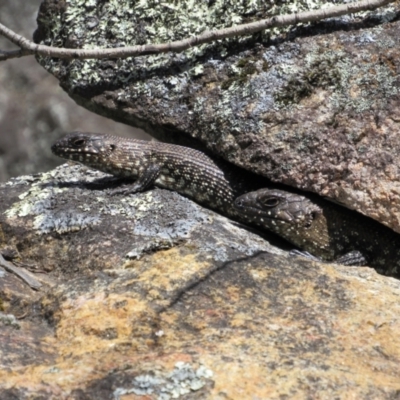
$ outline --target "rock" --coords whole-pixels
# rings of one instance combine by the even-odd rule
[[[400,355],[400,281],[378,275],[371,269],[322,264],[288,255],[255,233],[172,192],[158,189],[135,195],[109,197],[104,189],[116,186],[116,179],[98,172],[66,164],[48,173],[16,178],[0,186],[0,247],[17,248],[22,261],[36,264],[45,273],[35,274],[44,286],[43,290],[35,292],[9,273],[0,277],[0,360],[0,399],[56,398],[61,399],[145,399],[302,398],[318,397],[395,399],[400,390],[398,375]]]
[[[22,59],[12,59],[1,63],[0,78],[0,181],[5,182],[12,176],[18,176],[48,170],[62,163],[51,154],[50,145],[66,132],[77,129],[88,130],[115,129],[122,136],[129,136],[144,137],[142,131],[122,124],[117,124],[113,121],[92,113],[81,107],[77,107],[75,102],[63,91],[59,87],[58,81],[41,68],[33,57],[26,57]],[[31,0],[27,1],[0,2],[0,12],[2,23],[30,40],[37,24],[35,20],[41,0]],[[0,35],[0,50],[7,50],[16,49],[14,45]]]
[[[375,11],[346,16],[307,26],[289,27],[195,47],[185,52],[111,60],[67,60],[40,58],[41,64],[59,79],[61,85],[76,102],[93,111],[127,124],[140,127],[162,140],[199,146],[199,142],[216,154],[237,165],[281,183],[317,193],[336,200],[383,223],[400,232],[399,106],[400,36],[399,5],[395,3]],[[149,1],[131,2],[63,2],[48,0],[42,4],[35,38],[38,43],[71,48],[103,48],[179,40],[202,32],[305,9],[310,2],[286,1],[283,5],[270,3],[231,1],[170,3]],[[346,2],[312,2],[314,8]]]

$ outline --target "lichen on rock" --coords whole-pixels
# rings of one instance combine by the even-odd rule
[[[181,53],[169,53],[114,60],[66,60],[39,58],[40,63],[59,79],[62,87],[80,104],[91,110],[122,122],[143,128],[160,139],[198,146],[200,142],[212,152],[237,165],[281,183],[321,194],[378,220],[400,232],[400,191],[398,154],[400,150],[398,130],[399,76],[399,8],[396,2],[380,9],[314,23],[265,31],[248,36],[231,38],[191,48]],[[88,2],[74,0],[67,3],[43,2],[39,16],[39,28],[35,37],[37,42],[73,48],[98,48],[173,41],[196,35],[208,29],[216,29],[279,15],[345,3],[296,0],[269,3],[235,0],[162,2],[146,0],[130,1]]]
[[[64,164],[53,171],[12,180],[0,186],[0,248],[5,244],[19,250],[22,261],[38,267],[36,276],[43,284],[43,289],[35,292],[13,275],[7,273],[0,277],[0,356],[3,367],[0,371],[0,398],[123,399],[129,396],[145,396],[150,399],[281,398],[285,396],[304,398],[319,393],[328,398],[341,398],[351,393],[354,398],[393,399],[399,390],[400,328],[400,281],[379,275],[370,268],[352,268],[294,257],[273,246],[257,234],[170,191],[156,189],[135,195],[109,197],[107,189],[117,185],[115,178],[82,167]],[[88,222],[77,229],[43,229],[33,223],[39,214],[55,219],[61,213],[74,221],[77,212],[97,223]]]

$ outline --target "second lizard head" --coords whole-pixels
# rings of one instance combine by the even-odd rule
[[[297,245],[308,229],[312,227],[314,220],[322,213],[321,209],[307,198],[303,196],[275,189],[261,189],[257,191],[248,193],[237,198],[234,204],[235,208],[252,223],[268,229],[276,233]]]

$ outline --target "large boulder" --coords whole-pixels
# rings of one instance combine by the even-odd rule
[[[399,129],[400,113],[399,101],[400,39],[399,3],[395,3],[379,10],[341,17],[306,26],[290,27],[220,41],[192,48],[182,53],[172,53],[111,60],[68,60],[40,58],[40,63],[59,80],[61,85],[76,102],[93,111],[127,124],[140,127],[162,140],[199,146],[204,145],[212,152],[235,164],[275,181],[327,196],[382,222],[400,233],[400,194],[399,171],[400,135]],[[340,4],[348,1],[314,2],[292,0],[283,2],[203,1],[184,1],[174,2],[142,1],[94,2],[46,0],[41,7],[35,39],[38,43],[69,48],[100,48],[168,42],[189,37],[210,29],[217,29],[281,14],[305,10],[311,3],[314,8]]]
[[[110,197],[105,190],[116,185],[115,179],[101,173],[66,164],[48,173],[17,178],[0,186],[0,246],[20,252],[20,262],[38,269],[35,277],[43,283],[40,291],[33,291],[14,275],[0,270],[0,360],[0,399],[141,399],[312,398],[366,398],[395,399],[400,391],[398,375],[400,364],[400,281],[379,275],[372,269],[322,264],[287,255],[253,232],[172,192],[158,189],[135,195]]]

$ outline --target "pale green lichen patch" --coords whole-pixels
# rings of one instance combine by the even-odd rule
[[[164,209],[168,207],[163,198],[162,194],[150,191],[130,196],[110,196],[107,191],[101,190],[101,179],[114,179],[107,175],[78,165],[72,166],[65,164],[52,171],[40,175],[30,187],[19,196],[19,200],[10,207],[5,213],[8,218],[16,218],[33,217],[33,228],[41,234],[55,232],[61,234],[69,232],[76,232],[100,224],[106,216],[123,216],[133,222],[130,229],[136,235],[146,237],[154,237],[164,240],[187,237],[193,228],[206,217],[201,213],[201,208],[185,199],[177,207],[184,207],[173,223],[160,230],[159,225]],[[70,205],[66,206],[66,199],[70,199]],[[81,198],[87,199],[82,203]],[[190,213],[191,219],[187,219]]]
[[[46,233],[53,232],[62,233],[78,231],[100,223],[103,215],[124,215],[128,217],[139,219],[146,215],[149,210],[162,207],[160,203],[152,197],[151,193],[145,193],[137,197],[127,197],[117,201],[111,201],[105,197],[93,195],[93,201],[92,205],[77,203],[75,209],[63,209],[64,196],[78,197],[82,190],[80,184],[91,184],[106,176],[100,172],[88,170],[86,172],[85,181],[82,181],[82,166],[69,166],[65,164],[50,172],[41,174],[19,197],[19,201],[13,204],[4,214],[9,218],[20,218],[33,216],[33,227],[40,233]],[[29,179],[17,180],[21,185],[30,181]],[[74,187],[75,193],[70,189]]]
[[[71,232],[76,232],[88,227],[98,224],[100,221],[100,217],[77,213],[60,213],[56,214],[45,214],[39,215],[34,218],[34,228],[41,233],[45,233],[56,232],[60,234]]]
[[[396,73],[383,60],[371,63],[370,54],[360,49],[357,62],[346,59],[339,60],[337,68],[341,76],[341,86],[332,95],[331,99],[333,106],[337,109],[354,110],[359,113],[370,109],[381,110],[385,108],[391,98],[399,93],[399,89],[396,84],[398,77]],[[357,93],[353,93],[356,89]]]
[[[0,312],[0,325],[7,326],[9,326],[17,330],[21,329],[21,325],[14,315],[10,314],[6,314],[2,312]]]
[[[143,255],[161,250],[166,250],[171,248],[175,246],[179,243],[180,239],[176,240],[171,238],[149,238],[148,242],[136,244],[135,247],[126,254],[126,259],[136,259],[136,260],[140,259]]]
[[[122,396],[132,393],[138,396],[144,396],[155,395],[157,399],[162,400],[176,399],[202,389],[213,376],[213,372],[204,366],[200,366],[195,369],[191,364],[182,362],[177,362],[173,370],[169,373],[154,372],[146,374],[139,375],[134,378],[129,388],[117,388],[114,392],[114,400],[120,400]]]
[[[57,76],[62,86],[78,103],[96,112],[124,123],[140,127],[161,140],[188,144],[188,137],[196,139],[190,143],[194,148],[200,141],[212,152],[235,164],[276,181],[334,197],[346,198],[346,205],[375,217],[377,211],[369,207],[390,198],[389,193],[381,194],[381,187],[391,187],[397,175],[397,165],[378,154],[371,163],[372,153],[382,151],[396,158],[395,115],[400,81],[398,76],[399,44],[399,3],[375,11],[346,16],[300,27],[288,27],[284,30],[254,34],[250,37],[233,38],[212,43],[180,53],[144,56],[127,59],[90,61],[43,59],[44,66]],[[258,20],[270,16],[347,2],[343,1],[323,2],[307,1],[246,2],[230,0],[209,2],[167,1],[162,3],[141,1],[97,2],[96,7],[81,1],[69,1],[64,14],[60,12],[63,30],[54,30],[49,17],[41,27],[44,43],[49,44],[56,38],[61,38],[61,45],[74,48],[91,47],[111,47],[178,40],[205,30],[227,26],[240,18],[242,23]],[[359,180],[358,167],[363,165],[375,172]],[[392,218],[385,203],[380,210],[381,222]],[[350,190],[361,182],[365,197]],[[386,140],[381,132],[393,133],[393,138]],[[75,17],[66,22],[62,20],[70,13]],[[59,20],[55,17],[54,29]]]
[[[133,217],[137,220],[139,220],[148,214],[150,209],[156,211],[161,210],[164,206],[158,199],[154,198],[152,192],[146,192],[136,195],[138,196],[128,196],[118,199],[118,201],[112,201],[112,197],[103,196],[96,196],[93,203],[97,203],[96,208],[99,213],[105,215],[124,215],[128,217]],[[84,211],[89,211],[87,206],[83,205],[79,207]]]
[[[118,119],[126,106],[133,104],[138,114],[129,113],[129,123],[138,125],[150,118],[150,125],[179,120],[179,130],[189,130],[191,135],[203,139],[203,130],[215,135],[215,149],[222,143],[226,159],[238,147],[229,135],[241,132],[262,132],[266,128],[260,115],[289,106],[296,106],[318,88],[329,88],[332,107],[339,109],[352,109],[359,112],[373,106],[377,92],[386,94],[380,107],[397,91],[393,84],[395,78],[387,66],[361,59],[363,54],[363,47],[374,41],[374,34],[380,27],[368,30],[358,44],[360,62],[354,62],[353,55],[339,48],[331,49],[322,45],[312,47],[309,55],[301,55],[301,47],[295,42],[283,43],[279,48],[271,45],[274,36],[282,40],[284,32],[295,37],[296,27],[291,26],[263,32],[254,36],[232,38],[191,48],[181,53],[169,53],[114,60],[80,60],[64,61],[42,57],[41,63],[61,80],[71,93],[88,98],[91,107],[98,111],[90,98],[105,90],[116,89],[111,96],[117,107],[106,111]],[[51,18],[48,12],[38,19],[46,33],[43,43],[76,48],[98,48],[170,42],[190,37],[211,29],[217,29],[279,15],[316,9],[348,3],[344,0],[327,2],[307,0],[264,2],[257,0],[217,0],[212,2],[188,0],[180,0],[160,2],[156,0],[126,0],[102,2],[69,0],[63,12]],[[384,21],[393,19],[398,11],[393,4],[375,11],[353,14],[335,19],[335,23],[357,22],[366,17]],[[218,89],[210,100],[209,92],[202,87],[202,78],[208,74],[215,74]],[[362,92],[356,99],[348,93],[354,85],[362,85]],[[345,32],[343,40],[349,42],[357,34],[353,32]],[[393,46],[388,40],[375,43],[378,48]],[[376,66],[377,75],[365,79],[367,71]],[[213,109],[212,117],[207,111],[208,107]],[[255,50],[254,44],[260,45],[259,50]],[[363,79],[371,80],[364,85]]]
[[[345,56],[343,52],[339,51],[326,51],[321,53],[316,52],[306,57],[304,68],[298,70],[292,74],[287,83],[281,90],[275,94],[275,98],[278,104],[286,105],[294,103],[299,103],[304,98],[312,94],[316,88],[321,88],[328,89],[332,88],[343,89],[343,79],[340,68],[338,64]],[[281,67],[284,71],[285,66]]]
[[[24,217],[30,215],[34,215],[39,214],[43,211],[51,206],[51,199],[52,195],[62,192],[63,190],[58,188],[54,189],[42,189],[39,182],[31,186],[32,187],[26,192],[22,193],[19,197],[21,201],[15,204],[8,210],[4,213],[10,218],[15,217]]]
[[[71,170],[68,175],[68,168],[64,165],[49,172],[41,174],[28,189],[19,196],[20,201],[16,202],[4,214],[9,218],[20,218],[33,216],[33,228],[42,234],[52,232],[63,233],[77,231],[99,223],[101,218],[97,215],[86,215],[85,213],[73,212],[73,210],[61,210],[58,206],[63,196],[68,191],[67,187],[54,185],[54,183],[64,178],[70,178],[69,183],[73,184],[78,181],[76,175]]]
[[[191,0],[178,0],[162,2],[155,0],[131,0],[111,1],[99,4],[93,1],[89,2],[82,0],[69,0],[62,16],[41,18],[40,22],[46,27],[48,37],[44,40],[43,44],[90,49],[104,47],[117,47],[156,43],[167,43],[198,35],[207,30],[219,29],[274,16],[328,7],[346,1],[321,1],[301,0],[266,2],[255,0],[217,0],[212,2]],[[68,69],[70,81],[75,81],[77,85],[82,81],[92,84],[108,81],[113,83],[126,81],[126,76],[139,81],[150,74],[155,73],[161,68],[169,68],[171,62],[178,62],[182,65],[188,64],[180,75],[186,79],[188,69],[195,76],[201,74],[203,63],[199,60],[209,49],[218,57],[227,55],[227,50],[248,40],[248,36],[227,39],[214,43],[193,47],[180,54],[162,54],[119,60],[118,65],[119,74],[114,74],[108,79],[105,73],[99,73],[103,64],[103,60],[79,60],[71,61]],[[290,27],[284,27],[262,32],[262,37],[264,41],[294,29]],[[55,74],[60,71],[60,64],[49,59],[41,59],[42,63]],[[380,11],[374,13],[390,19],[394,13],[393,7],[387,7],[384,12]],[[372,14],[365,12],[345,17],[352,20]],[[136,89],[140,89],[140,83],[136,82]]]
[[[371,54],[361,49],[354,61],[354,55],[350,56],[342,50],[331,51],[321,47],[306,56],[304,66],[298,67],[291,73],[285,86],[275,93],[275,98],[280,107],[298,104],[304,98],[309,97],[318,87],[332,93],[330,99],[331,106],[336,112],[346,110],[360,113],[369,109],[384,109],[391,96],[397,95],[399,90],[396,85],[397,75],[385,62],[371,62]],[[282,71],[288,66],[282,65]]]

